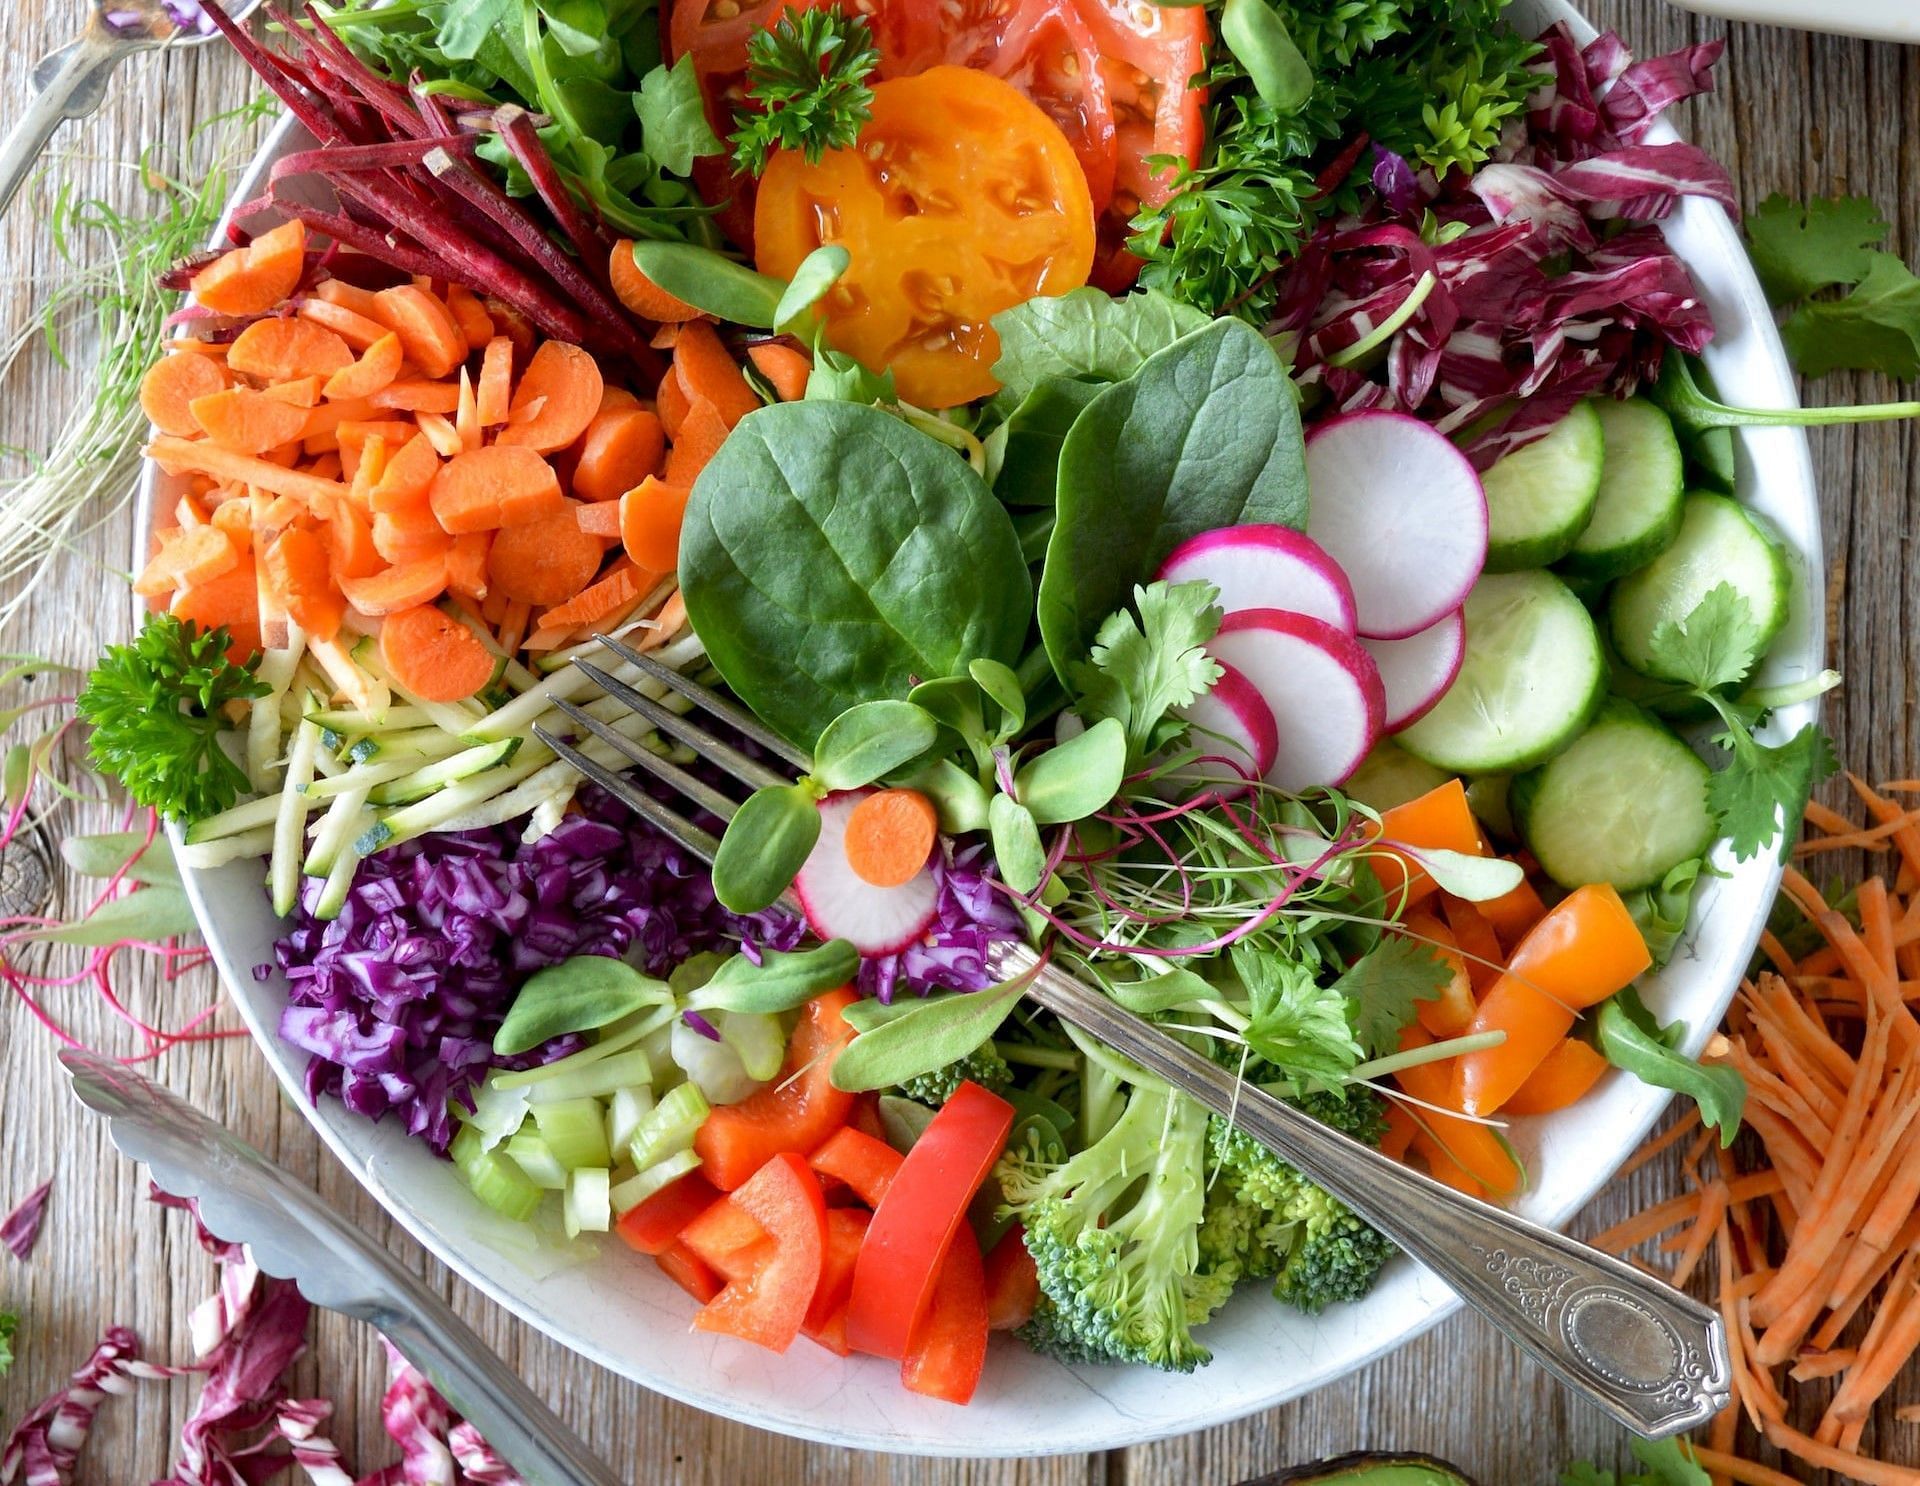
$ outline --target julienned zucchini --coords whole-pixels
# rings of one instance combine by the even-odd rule
[[[520,746],[520,738],[510,738],[497,742],[478,745],[424,765],[402,776],[374,786],[368,798],[374,805],[401,805],[423,799],[445,786],[507,762]]]
[[[1581,402],[1545,435],[1500,459],[1482,477],[1489,519],[1486,571],[1495,573],[1512,572],[1549,565],[1569,552],[1591,520],[1602,481],[1604,444],[1601,420],[1590,402]]]
[[[1645,399],[1600,399],[1594,406],[1603,437],[1604,451],[1601,478],[1591,518],[1558,565],[1565,576],[1590,581],[1610,580],[1637,570],[1667,550],[1678,533],[1682,516],[1683,466],[1679,444],[1668,417]]]
[[[1708,767],[1679,736],[1650,714],[1628,702],[1612,698],[1578,739],[1543,765],[1512,780],[1509,805],[1521,837],[1549,876],[1566,888],[1605,882],[1626,893],[1660,882],[1672,868],[1707,851],[1718,833],[1707,803]]]

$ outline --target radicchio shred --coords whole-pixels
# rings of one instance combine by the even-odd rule
[[[17,1259],[24,1261],[28,1259],[39,1237],[53,1183],[50,1178],[33,1191],[0,1221],[0,1241]]]
[[[1465,431],[1462,444],[1479,469],[1544,433],[1580,399],[1602,392],[1625,396],[1654,376],[1668,347],[1697,353],[1713,335],[1712,323],[1691,278],[1654,223],[1670,215],[1685,196],[1699,196],[1734,210],[1733,186],[1724,169],[1701,149],[1682,142],[1646,144],[1645,137],[1666,107],[1711,87],[1710,71],[1724,47],[1718,40],[1638,63],[1611,32],[1581,50],[1564,24],[1543,34],[1542,82],[1490,161],[1471,175],[1407,177],[1397,157],[1376,152],[1372,174],[1381,205],[1328,224],[1309,242],[1291,272],[1271,330],[1293,332],[1296,376],[1329,392],[1329,412],[1381,408],[1416,413],[1446,433]],[[1431,293],[1390,337],[1377,367],[1340,365],[1343,355],[1397,316],[1428,272],[1436,278]]]

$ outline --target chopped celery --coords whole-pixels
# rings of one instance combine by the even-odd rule
[[[602,1113],[598,1101],[591,1098],[579,1098],[541,1105],[533,1112],[539,1135],[544,1138],[556,1160],[568,1171],[589,1167],[611,1165]]]
[[[536,1185],[544,1189],[558,1191],[564,1189],[567,1183],[568,1171],[555,1156],[549,1143],[543,1136],[523,1128],[506,1140],[503,1153]]]
[[[563,1199],[563,1218],[568,1238],[576,1238],[582,1231],[605,1232],[611,1227],[612,1215],[610,1201],[610,1171],[605,1167],[578,1169],[570,1175]]]
[[[623,1214],[646,1200],[675,1180],[700,1166],[701,1157],[690,1148],[672,1155],[614,1186],[609,1196],[614,1213]]]
[[[516,1221],[528,1221],[538,1208],[543,1195],[541,1189],[528,1179],[521,1169],[499,1152],[485,1149],[478,1133],[472,1126],[463,1125],[456,1134],[450,1148],[450,1156],[475,1196],[486,1206]]]
[[[490,1077],[472,1090],[474,1106],[471,1111],[460,1111],[460,1119],[478,1132],[483,1149],[491,1150],[520,1129],[528,1113],[529,1102],[524,1090],[508,1090],[500,1088],[495,1077]]]
[[[654,1096],[651,1087],[636,1087],[620,1088],[613,1093],[606,1112],[608,1142],[610,1151],[623,1151],[628,1147],[642,1120],[654,1107]]]
[[[651,1009],[643,1009],[607,1026],[594,1043],[566,1057],[539,1067],[492,1075],[490,1082],[502,1090],[527,1088],[601,1060],[616,1052],[635,1045],[666,1024],[673,1014],[671,1005]]]
[[[621,1089],[650,1086],[652,1075],[650,1062],[644,1049],[634,1047],[566,1071],[530,1086],[529,1097],[536,1107],[582,1098],[607,1099]]]
[[[688,1082],[666,1093],[642,1121],[631,1142],[631,1158],[636,1169],[643,1171],[669,1156],[688,1148],[710,1112],[708,1101],[697,1085]]]

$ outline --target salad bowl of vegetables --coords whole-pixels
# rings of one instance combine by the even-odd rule
[[[1547,0],[1417,5],[1379,31],[1231,0],[1219,14],[1033,5],[1031,34],[943,36],[913,14],[684,4],[665,18],[669,57],[633,90],[640,148],[535,68],[525,77],[471,38],[343,6],[273,76],[288,106],[208,260],[188,266],[190,337],[150,377],[143,595],[169,615],[95,673],[96,759],[162,790],[128,717],[153,670],[196,677],[204,715],[245,721],[161,807],[223,978],[290,1095],[338,1156],[419,1240],[492,1298],[582,1355],[682,1401],[776,1430],[864,1448],[966,1456],[1092,1450],[1206,1427],[1327,1384],[1438,1322],[1458,1302],[1333,1199],[984,974],[993,943],[1026,937],[1265,1087],[1465,1188],[1557,1225],[1578,1210],[1680,1090],[1731,1137],[1739,1079],[1697,1057],[1752,955],[1818,752],[1822,566],[1810,460],[1791,418],[1793,384],[1714,165],[1657,119],[1707,80],[1713,48],[1642,64]],[[748,800],[712,795],[713,869],[557,760],[536,730],[625,729],[712,791],[697,754],[730,747],[764,782]],[[719,688],[741,726],[689,750],[597,683],[586,663],[654,700],[657,663]],[[554,33],[542,64],[618,71],[643,40]],[[1400,75],[1451,91],[1445,115],[1395,99]],[[1148,86],[1208,62],[1212,92]],[[444,88],[397,83],[425,59]]]

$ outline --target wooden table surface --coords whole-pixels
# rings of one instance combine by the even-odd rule
[[[322,1150],[246,1039],[179,1048],[151,1067],[164,1081],[270,1152],[415,1267],[634,1483],[857,1481],[939,1486],[955,1482],[1157,1486],[1227,1482],[1354,1447],[1422,1449],[1449,1456],[1490,1486],[1551,1481],[1567,1459],[1624,1460],[1624,1436],[1596,1413],[1566,1397],[1476,1318],[1460,1317],[1331,1388],[1224,1428],[1104,1455],[966,1463],[901,1459],[803,1444],[671,1403],[580,1360],[497,1310],[423,1254]],[[0,1421],[12,1420],[78,1364],[106,1324],[133,1325],[153,1357],[183,1357],[185,1313],[207,1290],[210,1271],[177,1218],[151,1207],[135,1169],[107,1146],[98,1123],[79,1115],[56,1078],[52,1040],[14,1004],[0,1008],[0,1211],[48,1175],[57,1178],[46,1231],[30,1264],[0,1253],[0,1301],[23,1316],[18,1364],[0,1387]],[[1920,51],[1701,20],[1651,0],[1595,0],[1591,12],[1645,54],[1711,35],[1729,38],[1718,93],[1681,110],[1680,125],[1732,167],[1743,201],[1849,190],[1870,195],[1896,224],[1894,248],[1911,259],[1920,249]],[[1920,499],[1912,425],[1815,432],[1831,590],[1831,660],[1848,678],[1828,717],[1847,763],[1872,778],[1914,773],[1920,594],[1907,516]],[[69,127],[59,142],[97,193],[137,204],[143,185],[123,161],[251,94],[250,79],[218,48],[129,63],[97,118]],[[124,563],[129,537],[123,516],[63,559],[0,646],[82,662],[128,628],[126,592],[99,572]],[[384,1370],[375,1339],[362,1327],[321,1315],[297,1386],[339,1402],[338,1437],[365,1471],[387,1460],[376,1414]],[[108,1404],[78,1478],[83,1482],[142,1483],[160,1475],[188,1397],[186,1385],[150,1386]],[[32,61],[66,36],[81,0],[15,0],[0,7],[0,116],[21,108]],[[41,201],[19,202],[0,232],[0,314],[11,331],[33,303],[33,279],[58,271]],[[0,387],[0,442],[37,447],[76,383],[32,357]],[[132,1004],[173,1022],[218,994],[205,971],[176,984],[138,983]],[[1586,1232],[1674,1188],[1675,1173],[1657,1164],[1580,1219]],[[111,1041],[115,1027],[92,993],[74,990],[56,1004],[90,1041]],[[1807,392],[1810,401],[1883,400],[1896,390],[1872,378],[1834,378]],[[1920,1463],[1920,1429],[1883,1418],[1867,1438],[1896,1458]],[[101,829],[80,811],[60,821],[61,830]],[[1920,1398],[1920,1384],[1909,1378],[1888,1405]]]

